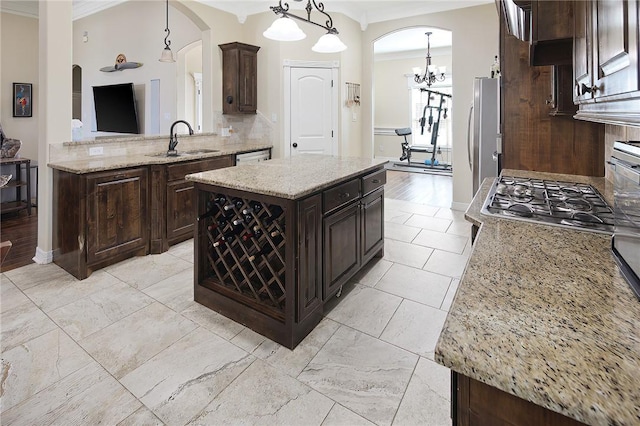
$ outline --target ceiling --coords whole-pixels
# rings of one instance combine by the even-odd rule
[[[370,24],[467,7],[495,2],[491,0],[411,0],[407,1],[393,0],[324,0],[325,11],[341,13],[359,22],[363,31]],[[426,49],[427,40],[424,34],[426,29],[422,27],[395,32],[376,42],[375,54]],[[270,6],[277,5],[279,0],[195,0],[199,2],[236,15],[240,23],[244,22],[247,16],[268,11]],[[79,19],[112,7],[129,0],[73,0],[73,20]],[[26,16],[38,17],[38,0],[1,0],[0,11]],[[451,46],[451,32],[434,30],[429,42],[432,48]],[[289,0],[290,10],[300,10],[299,16],[304,16],[306,2],[299,0]],[[319,12],[314,10],[311,15],[311,20],[319,20]],[[161,0],[142,0],[146,1],[163,1]]]

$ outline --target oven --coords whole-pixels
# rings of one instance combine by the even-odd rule
[[[613,174],[614,188],[614,232],[612,240],[612,252],[625,278],[640,300],[640,153],[640,142],[621,142],[615,141],[613,149],[613,153],[609,163]]]

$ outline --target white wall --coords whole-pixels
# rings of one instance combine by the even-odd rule
[[[34,160],[38,159],[38,125],[39,113],[38,54],[38,19],[30,18],[1,12],[0,21],[1,64],[0,69],[0,122],[6,135],[11,138],[19,139],[23,142],[19,155]],[[32,83],[32,117],[18,118],[12,116],[13,94],[13,82]]]
[[[398,29],[421,26],[435,27],[452,31],[453,108],[451,115],[453,126],[453,202],[455,208],[463,208],[472,200],[472,177],[467,162],[466,139],[467,113],[472,100],[473,77],[478,76],[487,76],[494,57],[498,52],[498,15],[495,4],[484,5],[372,24],[364,31],[362,44],[363,50],[363,79],[365,90],[374,91],[373,44],[375,40]],[[372,155],[373,147],[374,106],[372,100],[365,97],[362,104],[363,115],[362,150],[364,155]]]

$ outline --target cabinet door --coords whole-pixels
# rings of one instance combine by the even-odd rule
[[[639,90],[638,49],[638,1],[610,0],[600,0],[593,3],[597,45],[595,45],[595,65],[598,71],[595,75],[594,90],[596,98],[627,93]]]
[[[361,201],[362,217],[362,264],[367,262],[383,247],[384,233],[384,223],[383,219],[384,201],[384,192],[382,188],[367,196]]]
[[[87,262],[91,263],[109,259],[119,254],[145,247],[148,243],[147,190],[148,186],[148,175],[147,168],[138,168],[116,172],[108,172],[92,175],[87,178],[87,218]]]
[[[194,215],[193,195],[194,191],[193,183],[181,180],[167,183],[167,239],[171,245],[174,240],[186,236],[190,237],[193,233]]]
[[[324,301],[332,296],[359,268],[361,264],[360,211],[360,205],[356,202],[326,217],[324,221]]]
[[[322,202],[321,195],[316,195],[301,202],[298,207],[298,246],[297,291],[297,322],[301,322],[321,304],[322,300]]]
[[[574,88],[573,99],[576,104],[590,100],[593,96],[591,91],[583,91],[582,86],[589,88],[593,85],[592,75],[593,63],[592,36],[592,3],[589,1],[576,1],[574,4],[574,54],[573,58],[574,70]]]
[[[238,108],[239,112],[248,113],[255,113],[257,108],[257,56],[256,52],[240,50],[239,55],[239,63],[238,88],[239,103]]]

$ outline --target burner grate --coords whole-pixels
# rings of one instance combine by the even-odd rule
[[[486,214],[502,216],[520,220],[582,229],[606,233],[612,233],[614,228],[614,217],[613,212],[595,188],[588,184],[504,176],[496,180],[485,202],[482,212]]]

